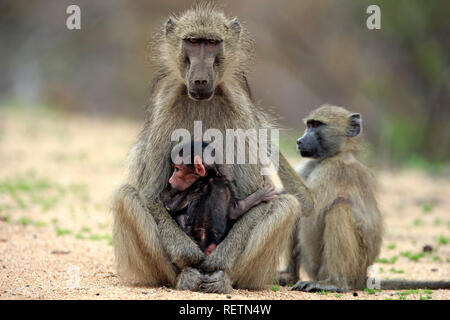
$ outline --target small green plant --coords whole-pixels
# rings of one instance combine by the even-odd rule
[[[428,289],[424,289],[423,292],[425,294],[433,294],[433,291]]]
[[[432,202],[424,202],[422,205],[422,209],[424,213],[430,213],[434,210],[435,206],[436,205]]]
[[[322,291],[318,291],[317,294],[322,295],[328,295],[329,293],[329,291],[321,290]]]
[[[66,229],[58,228],[56,229],[57,235],[58,236],[59,236],[71,234],[71,231]]]
[[[406,252],[401,252],[400,255],[404,257],[408,258],[412,261],[417,261],[421,258],[425,256],[426,253],[422,252],[419,252],[414,254],[409,251],[404,251]]]
[[[376,262],[387,264],[394,264],[397,260],[398,258],[399,257],[395,256],[391,258],[380,258],[376,259],[375,263]]]
[[[275,284],[273,285],[272,286],[272,291],[276,292],[280,290],[280,289],[279,285]]]
[[[392,250],[396,248],[396,244],[392,243],[390,244],[389,244],[387,248],[390,250]]]
[[[443,245],[447,245],[449,242],[449,238],[442,235],[441,235],[438,240],[439,244]]]
[[[407,290],[401,291],[394,293],[400,296],[404,296],[414,294],[420,294],[420,290],[418,289],[411,289]]]
[[[433,225],[437,226],[441,225],[442,221],[441,220],[437,218],[437,220],[436,218],[433,222]]]
[[[105,240],[110,241],[112,240],[112,236],[109,234],[99,235],[101,234],[91,234],[87,239],[96,241]]]
[[[30,225],[32,224],[32,220],[29,218],[24,216],[24,217],[19,218],[18,222],[17,220],[18,224],[24,225],[27,226],[25,225]]]
[[[411,252],[409,251],[404,251],[400,252],[400,255],[404,257],[409,258],[411,254]]]
[[[26,172],[0,181],[0,194],[4,194],[12,200],[13,205],[12,209],[24,210],[31,206],[38,205],[42,207],[43,211],[48,211],[56,205],[64,194],[64,187],[56,183],[44,178],[38,177],[34,171],[26,171]]]
[[[410,260],[413,261],[417,261],[421,258],[425,256],[425,253],[424,252],[421,252],[414,254],[409,257]]]
[[[392,268],[389,270],[391,273],[403,274],[404,272],[404,270]]]
[[[35,224],[35,226],[40,227],[46,227],[47,225],[48,224],[44,221],[38,220],[40,221],[36,221]]]
[[[334,297],[339,298],[340,298],[344,295],[336,293],[335,295],[334,293]]]
[[[369,288],[365,288],[364,291],[371,295],[375,294],[377,292],[373,289]]]
[[[415,226],[419,226],[423,224],[421,223],[423,223],[421,219],[415,219],[413,225]]]

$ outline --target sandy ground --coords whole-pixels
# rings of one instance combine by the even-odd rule
[[[227,295],[194,293],[166,288],[129,287],[120,283],[114,268],[109,205],[112,191],[124,179],[126,172],[126,155],[141,127],[141,123],[122,119],[108,119],[64,114],[32,109],[5,109],[0,106],[0,299],[307,299],[450,299],[450,290],[383,291],[347,293],[340,295],[332,293],[299,293],[274,284],[261,291],[236,290]],[[384,278],[450,280],[450,178],[430,176],[414,171],[390,172],[377,172],[380,184],[379,202],[385,221],[385,236],[380,258],[374,267],[375,275]],[[422,253],[424,245],[432,246],[432,253]]]

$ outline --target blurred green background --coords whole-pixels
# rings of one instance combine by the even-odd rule
[[[344,106],[363,115],[365,134],[373,148],[372,161],[381,167],[404,166],[423,168],[435,173],[442,173],[450,161],[450,69],[450,0],[345,1],[332,0],[314,1],[230,0],[217,2],[229,16],[237,16],[255,39],[256,60],[249,81],[259,105],[274,114],[284,129],[282,147],[288,152],[295,152],[295,141],[303,132],[302,118],[311,110],[324,103]],[[0,108],[7,106],[33,108],[44,105],[56,112],[60,110],[108,119],[111,115],[142,119],[154,69],[151,61],[151,38],[166,20],[170,12],[179,12],[191,6],[195,2],[178,0],[164,1],[87,0],[83,1],[49,0],[37,1],[15,0],[1,0],[0,5]],[[81,30],[67,30],[66,25],[66,7],[74,3],[81,7]],[[366,26],[366,7],[375,3],[381,7],[381,30],[368,30]]]

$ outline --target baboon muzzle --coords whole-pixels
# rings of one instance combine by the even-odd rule
[[[213,67],[213,62],[205,61],[197,61],[196,63],[192,63],[190,67],[189,73],[188,90],[190,97],[196,100],[205,100],[210,99],[213,95],[214,91],[213,84],[214,80],[213,75],[214,72]]]

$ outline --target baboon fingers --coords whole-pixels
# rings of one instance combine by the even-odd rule
[[[209,275],[203,275],[203,280],[200,286],[200,291],[207,293],[222,293],[222,294],[231,292],[232,290],[231,282],[227,274],[223,270],[219,270]]]
[[[202,282],[202,274],[197,269],[190,267],[186,267],[179,275],[177,280],[176,289],[181,290],[200,291],[200,286]]]

